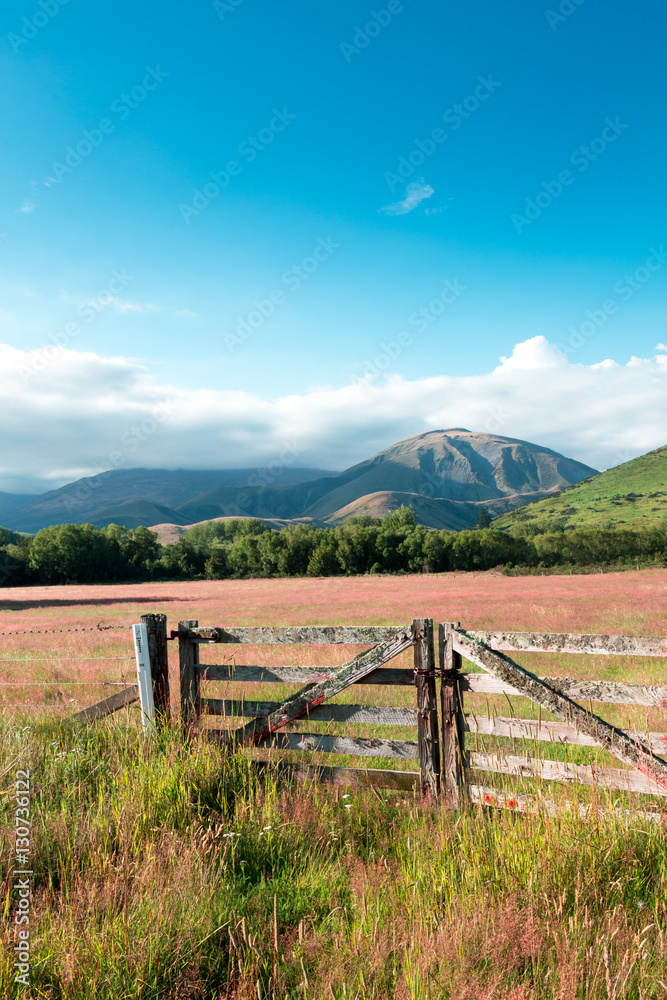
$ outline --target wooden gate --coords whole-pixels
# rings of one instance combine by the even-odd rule
[[[667,657],[667,637],[649,637],[465,631],[458,622],[440,625],[440,661],[451,713],[457,722],[450,726],[455,753],[445,751],[446,785],[456,803],[465,790],[473,801],[527,810],[535,806],[528,797],[502,793],[470,782],[471,773],[485,772],[667,797],[667,764],[660,755],[667,749],[667,733],[617,729],[592,712],[592,702],[640,705],[667,708],[667,686],[536,676],[507,656],[507,651],[660,657]],[[601,748],[627,765],[629,770],[527,758],[514,755],[466,752],[464,742],[466,732]],[[550,721],[484,716],[464,713],[463,696],[463,692],[512,695],[528,698],[561,721]],[[481,674],[462,671],[463,658],[485,671]],[[587,709],[579,702],[588,701]]]
[[[420,772],[290,763],[292,772],[358,784],[405,789],[417,788],[434,797],[443,789],[455,808],[465,799],[523,810],[533,808],[528,797],[476,784],[477,773],[484,772],[662,796],[667,796],[667,764],[659,755],[667,746],[667,734],[619,730],[592,712],[592,701],[667,706],[667,687],[536,676],[505,655],[510,651],[667,657],[667,637],[637,637],[465,631],[458,622],[439,625],[437,667],[432,619],[415,619],[410,626],[321,626],[200,628],[195,621],[180,622],[177,634],[180,652],[182,718],[186,726],[198,725],[205,715],[251,720],[241,727],[209,730],[215,738],[292,751],[418,760]],[[270,666],[199,663],[201,647],[266,644],[375,645],[340,666]],[[465,743],[468,732],[601,748],[623,761],[628,770],[467,750]],[[464,693],[506,694],[528,698],[560,721],[548,721],[487,716],[464,712]],[[417,727],[417,741],[286,731],[289,723],[306,718],[311,722]],[[414,708],[357,704],[329,704],[329,700],[352,684],[415,687]],[[242,694],[244,684],[295,683],[303,687],[284,701],[260,701]],[[203,681],[231,681],[242,689],[231,698],[212,698],[201,693]],[[410,646],[414,651],[413,668],[384,665]],[[484,670],[483,674],[462,671],[463,659]]]
[[[293,765],[292,770],[356,784],[412,789],[417,779],[423,793],[436,796],[440,789],[440,759],[432,619],[415,619],[410,626],[320,626],[199,628],[197,621],[180,621],[178,633],[181,686],[181,708],[183,723],[189,727],[199,724],[203,716],[212,715],[229,719],[250,718],[250,722],[238,729],[209,730],[216,738],[227,741],[233,740],[292,750],[361,756],[420,760],[420,773],[379,769],[327,767],[309,768]],[[201,647],[267,644],[353,645],[374,646],[340,666],[270,666],[200,663]],[[286,732],[284,728],[289,722],[307,717],[308,721],[388,726],[417,727],[418,740],[375,739],[304,732]],[[324,703],[353,684],[416,687],[415,708]],[[235,686],[260,683],[297,683],[305,686],[285,701],[257,701],[242,695],[223,700],[202,695],[202,683],[209,681],[233,682]],[[413,668],[383,665],[411,647],[413,651]]]

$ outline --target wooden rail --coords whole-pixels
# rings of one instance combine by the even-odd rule
[[[644,794],[667,795],[667,765],[659,758],[667,749],[667,733],[617,729],[592,714],[591,703],[667,707],[667,686],[553,677],[538,677],[505,656],[506,651],[659,657],[667,656],[667,637],[606,636],[538,633],[464,631],[456,622],[439,626],[437,667],[432,625],[427,618],[413,621],[414,668],[378,665],[363,652],[346,666],[365,657],[370,670],[348,672],[341,684],[340,667],[219,663],[197,663],[199,649],[210,644],[302,644],[377,645],[376,650],[398,634],[399,626],[305,626],[200,628],[197,623],[180,623],[181,664],[188,663],[190,699],[196,719],[207,715],[230,720],[250,720],[243,729],[260,748],[317,755],[317,763],[289,760],[289,771],[297,777],[310,774],[322,779],[421,791],[435,797],[442,787],[455,806],[464,798],[479,799],[471,776],[481,772]],[[465,749],[466,734],[537,741],[567,746],[603,747],[631,766],[627,770],[520,756],[516,753],[482,753]],[[558,716],[560,721],[488,716],[464,711],[463,696],[467,693],[529,697]],[[350,685],[415,687],[415,708],[321,703],[322,692],[331,692],[334,677],[336,692]],[[320,763],[320,754],[419,761],[419,771],[394,772],[376,768],[332,767]],[[368,737],[341,733],[304,731],[308,722],[403,727],[411,738]],[[239,693],[247,684],[298,684],[302,689],[285,702],[257,699],[255,687],[247,698]],[[203,694],[203,683],[222,681],[235,686],[222,699]],[[297,718],[289,704],[299,705],[299,731],[287,731],[287,722]],[[211,738],[229,740],[229,729],[210,729]],[[464,660],[470,661],[484,673],[462,670]],[[440,680],[440,720],[436,697],[438,676]]]

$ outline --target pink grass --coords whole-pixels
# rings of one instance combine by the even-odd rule
[[[415,617],[432,617],[437,621],[457,620],[469,628],[645,634],[667,634],[667,569],[588,575],[506,577],[497,572],[351,578],[206,581],[117,585],[6,588],[0,595],[0,660],[42,656],[60,658],[52,661],[0,664],[0,680],[117,680],[134,675],[130,630],[97,631],[96,625],[132,625],[144,612],[166,612],[169,629],[176,629],[179,619],[197,619],[201,625],[343,623],[406,624]],[[342,661],[348,649],[305,648],[298,650],[266,647],[252,651],[253,663],[286,662],[320,663]],[[72,689],[64,685],[57,701],[70,707],[69,697],[85,705],[112,692],[101,687]],[[0,703],[42,701],[35,693],[48,690],[0,688]],[[15,636],[4,634],[26,629],[92,628],[96,630]],[[66,657],[107,656],[124,655],[128,660],[67,661]],[[224,650],[242,663],[249,650],[246,646]],[[585,669],[597,677],[598,656]],[[219,662],[223,652],[218,646],[214,662]]]

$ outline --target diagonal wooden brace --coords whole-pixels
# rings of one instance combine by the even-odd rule
[[[414,638],[412,629],[408,627],[390,639],[355,657],[333,671],[330,677],[315,684],[306,686],[290,697],[268,716],[261,716],[252,720],[247,725],[228,733],[225,741],[239,743],[251,742],[255,744],[317,706],[336,695],[352,684],[361,680],[370,673],[402,652],[413,646]]]
[[[554,715],[592,737],[598,744],[618,759],[636,769],[653,780],[663,789],[667,789],[667,762],[653,754],[651,748],[638,739],[633,738],[582,707],[550,686],[541,679],[516,663],[504,653],[493,650],[463,629],[452,627],[453,644],[454,650],[479,667],[516,689],[518,693],[538,703]]]

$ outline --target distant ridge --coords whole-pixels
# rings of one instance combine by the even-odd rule
[[[643,528],[667,525],[667,445],[565,489],[557,495],[531,504],[500,517],[493,526],[508,530],[521,525],[528,525],[557,528],[613,527],[622,528]]]
[[[79,480],[35,497],[19,497],[17,503],[5,508],[0,518],[5,526],[20,531],[33,532],[50,525],[64,523],[93,523],[98,527],[111,522],[124,523],[124,518],[133,519],[132,527],[153,523],[154,519],[164,520],[156,509],[151,520],[146,507],[140,509],[132,506],[137,503],[153,503],[164,509],[163,513],[179,524],[179,515],[174,509],[185,501],[214,488],[229,487],[236,493],[250,482],[256,481],[262,470],[253,469],[219,470],[151,470],[138,468],[113,470]],[[271,481],[277,484],[298,483],[335,474],[323,470],[284,467]]]
[[[99,528],[112,522],[131,527],[173,524],[182,527],[207,520],[236,516],[254,517],[282,523],[307,519],[318,524],[335,524],[354,514],[390,511],[407,502],[413,506],[420,522],[430,527],[458,530],[474,525],[482,508],[494,517],[529,501],[545,497],[595,474],[595,470],[543,447],[513,438],[456,428],[424,432],[405,439],[339,474],[307,469],[284,469],[279,476],[264,485],[255,470],[190,471],[148,470],[118,470],[77,481],[6,512],[1,519],[6,527],[31,533],[50,524],[90,522]]]

